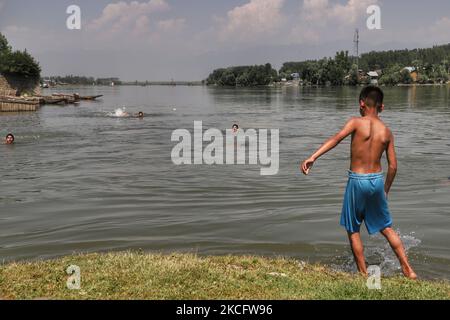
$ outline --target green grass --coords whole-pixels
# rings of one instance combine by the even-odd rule
[[[335,272],[323,266],[305,264],[296,260],[280,258],[275,259],[247,256],[222,256],[200,257],[193,255],[180,254],[166,255],[125,252],[121,253],[76,255],[53,260],[24,263],[14,263],[0,266],[0,299],[150,299],[154,300],[167,299],[299,299],[450,299],[450,284],[446,282],[412,281],[400,277],[382,278],[382,290],[369,290],[366,286],[366,280],[358,275]],[[78,265],[81,270],[81,290],[68,290],[66,284],[68,277],[66,270],[69,265]]]

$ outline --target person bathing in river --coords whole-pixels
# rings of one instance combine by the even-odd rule
[[[5,140],[5,144],[10,145],[14,144],[15,138],[13,134],[9,133],[6,137]]]
[[[351,150],[351,166],[341,216],[340,224],[346,228],[351,247],[359,272],[367,276],[367,268],[363,251],[363,245],[360,235],[360,226],[364,221],[369,234],[381,233],[387,240],[398,258],[404,275],[412,280],[418,278],[409,263],[401,239],[393,229],[391,215],[388,207],[387,198],[397,171],[397,162],[394,144],[394,136],[388,127],[378,118],[384,107],[383,101],[384,95],[381,89],[372,85],[363,89],[360,95],[359,104],[361,117],[356,117],[349,120],[341,131],[331,138],[310,157],[301,164],[301,169],[304,174],[308,175],[315,162],[322,156],[334,148],[348,136],[352,135]],[[381,163],[381,157],[385,151],[387,155],[388,169],[386,180],[384,182]]]
[[[232,127],[232,132],[236,134],[239,130],[239,128],[238,124],[234,124]]]

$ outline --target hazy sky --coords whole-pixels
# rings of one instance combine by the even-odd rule
[[[88,0],[0,0],[0,32],[6,34],[12,46],[18,49],[26,48],[40,61],[44,75],[56,75],[75,74],[99,77],[104,76],[117,76],[124,80],[203,80],[213,68],[232,65],[255,64],[270,62],[278,69],[282,62],[329,56],[342,49],[352,51],[354,29],[359,27],[361,36],[361,53],[373,50],[426,47],[436,44],[450,43],[450,0],[444,0],[189,0],[157,0],[125,1]],[[377,3],[381,8],[382,30],[367,30],[367,6]],[[81,30],[70,30],[66,29],[67,7],[73,4],[81,6]]]

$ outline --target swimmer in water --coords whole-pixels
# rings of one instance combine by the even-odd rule
[[[450,177],[448,177],[447,180],[443,180],[442,183],[443,186],[450,186]]]
[[[235,123],[232,127],[232,129],[233,133],[237,133],[239,129],[239,126],[236,124]]]
[[[5,140],[5,144],[10,145],[14,144],[15,138],[13,134],[9,133],[6,137]]]
[[[137,116],[139,117],[137,118],[143,119],[144,118],[144,114],[141,110],[141,112],[139,112]]]

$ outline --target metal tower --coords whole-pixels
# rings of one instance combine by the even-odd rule
[[[360,43],[359,36],[359,29],[357,29],[355,30],[354,41],[354,52],[356,56],[356,64],[358,67],[358,71],[359,69],[359,41]]]

